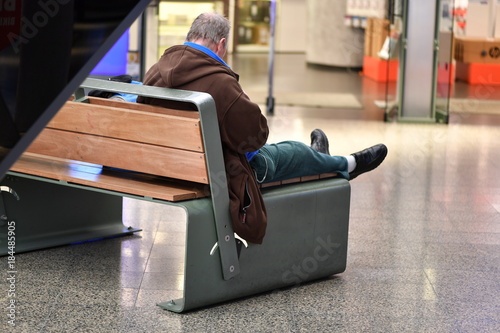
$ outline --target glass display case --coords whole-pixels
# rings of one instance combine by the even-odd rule
[[[271,0],[237,0],[237,6],[236,10],[237,20],[237,26],[235,30],[238,51],[267,51],[269,47],[270,31],[270,12]]]
[[[160,1],[158,5],[158,56],[160,57],[163,53],[165,49],[171,46],[184,43],[185,38],[194,19],[200,14],[204,12],[214,12],[224,13],[225,5],[226,0],[222,0],[220,1]]]

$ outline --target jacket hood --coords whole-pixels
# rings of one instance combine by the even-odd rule
[[[179,45],[168,48],[161,57],[157,64],[161,78],[165,82],[167,87],[176,87],[183,86],[199,79],[205,76],[216,74],[229,74],[238,79],[238,75],[219,61],[211,57],[202,51],[196,49],[186,45]]]

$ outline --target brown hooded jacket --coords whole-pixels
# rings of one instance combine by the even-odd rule
[[[216,105],[228,183],[233,230],[241,237],[249,242],[261,244],[264,237],[267,223],[267,216],[261,193],[255,178],[255,175],[247,160],[245,153],[255,151],[262,147],[267,140],[268,132],[267,120],[262,114],[258,105],[252,102],[242,89],[238,81],[239,76],[223,63],[203,52],[187,45],[179,45],[168,48],[158,62],[150,68],[142,83],[147,85],[194,91],[205,92],[212,96]],[[139,97],[137,102],[173,108],[179,106],[165,100]]]

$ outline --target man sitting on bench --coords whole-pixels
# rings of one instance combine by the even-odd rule
[[[297,141],[286,141],[274,144],[267,144],[268,130],[267,121],[257,104],[253,103],[245,93],[238,82],[238,76],[222,59],[226,54],[230,28],[230,24],[227,19],[217,13],[204,13],[195,19],[187,35],[186,43],[168,48],[158,62],[149,69],[143,81],[145,85],[204,92],[212,96],[216,105],[231,202],[230,208],[234,231],[245,240],[255,243],[262,243],[267,222],[266,212],[258,183],[276,181],[325,173],[335,173],[346,179],[353,179],[363,173],[374,169],[384,160],[387,154],[386,145],[379,144],[348,156],[329,156],[328,151],[328,140],[321,130],[313,130],[311,147]],[[136,102],[174,108],[171,101],[151,98],[139,97]]]

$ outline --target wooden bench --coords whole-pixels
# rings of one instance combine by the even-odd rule
[[[3,195],[5,207],[1,207],[16,224],[16,252],[22,252],[99,238],[130,234],[139,230],[122,224],[122,197],[130,197],[184,208],[187,218],[183,298],[157,304],[162,308],[179,312],[325,277],[345,270],[346,264],[350,193],[350,183],[331,174],[284,181],[278,186],[264,185],[262,190],[268,213],[268,227],[264,243],[260,245],[251,244],[239,252],[231,225],[226,177],[214,100],[208,94],[134,85],[93,79],[87,79],[75,94],[75,101],[68,101],[15,165],[0,184],[16,195]],[[167,99],[190,104],[196,111],[184,111],[85,96],[84,89],[98,89]]]

